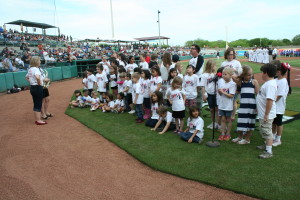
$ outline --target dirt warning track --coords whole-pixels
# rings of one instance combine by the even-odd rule
[[[64,114],[67,105],[74,90],[81,87],[81,80],[75,79],[66,81],[53,83],[49,89],[51,98],[50,110],[55,116],[48,120],[49,124],[44,126],[35,126],[32,109],[33,104],[29,91],[24,91],[20,93],[0,96],[0,108],[1,112],[0,119],[0,199],[31,199],[61,199],[65,200],[84,199],[209,199],[252,199],[249,197],[220,189],[196,182],[187,180],[153,170],[139,162],[119,148],[72,118]]]

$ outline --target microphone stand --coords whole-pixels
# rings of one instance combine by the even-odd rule
[[[205,142],[207,143],[205,144],[209,147],[213,147],[213,148],[221,146],[220,145],[220,143],[219,142],[214,140],[215,134],[215,116],[216,112],[215,114],[216,110],[214,106],[213,114],[214,118],[213,116],[213,128],[212,141]],[[216,75],[213,80],[215,84],[214,87],[215,97],[217,94],[216,88],[217,84],[218,78]]]

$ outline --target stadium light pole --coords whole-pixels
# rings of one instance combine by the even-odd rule
[[[159,16],[160,12],[158,9],[158,22],[157,20],[158,25],[159,37],[159,46],[161,46],[160,33],[160,20]]]
[[[112,32],[112,37],[114,40],[114,29],[113,16],[112,2],[112,0],[110,0],[111,16],[111,20]]]

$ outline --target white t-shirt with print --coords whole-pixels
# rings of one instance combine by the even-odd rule
[[[138,67],[139,66],[135,63],[131,64],[127,64],[125,68],[127,72],[130,72],[128,73],[132,74],[134,73],[134,69]]]
[[[127,94],[131,94],[132,92],[132,80],[127,80],[126,85],[127,86],[124,86],[129,88],[127,92]]]
[[[91,98],[91,104],[95,106],[98,106],[100,102],[99,97],[95,98]]]
[[[218,109],[226,111],[232,111],[233,109],[233,102],[234,98],[230,98],[222,94],[223,95],[219,95],[219,100]],[[235,95],[236,91],[236,83],[231,80],[232,81],[227,82],[223,81],[220,81],[218,86],[218,90],[221,89],[229,94]]]
[[[205,88],[205,90],[207,93],[212,95],[215,94],[215,82],[212,80],[215,78],[215,74],[211,73],[203,73],[201,77],[201,79],[200,86]]]
[[[281,98],[277,101],[276,102],[276,114],[284,114],[285,112],[286,104],[286,100],[289,90],[288,82],[287,82],[286,78],[283,78],[279,80],[277,79],[275,79],[277,84],[277,96],[281,96]]]
[[[106,92],[106,87],[104,87],[105,83],[109,82],[108,81],[107,77],[105,72],[100,73],[102,74],[97,73],[96,75],[96,79],[98,86],[97,91],[102,92]]]
[[[140,62],[139,64],[140,68],[145,70],[149,70],[149,65],[146,61],[144,62]]]
[[[114,105],[117,105],[117,109],[118,108],[124,107],[125,103],[124,105],[124,100],[122,99],[116,99]]]
[[[137,94],[139,94],[137,99],[136,104],[142,104],[143,102],[143,95],[142,88],[139,82],[135,83],[134,82],[132,89],[132,100],[134,103]]]
[[[83,78],[82,82],[84,86],[83,90],[84,89],[87,89],[86,84],[87,86],[87,78]]]
[[[266,108],[267,99],[269,99],[273,100],[273,103],[271,109],[269,113],[269,119],[274,119],[276,116],[276,103],[275,103],[277,95],[277,85],[275,80],[273,79],[270,80],[264,83],[260,89],[259,93],[257,95],[256,99],[258,114],[259,119],[264,119],[265,112]]]
[[[197,75],[195,74],[191,75],[193,76],[186,75],[184,76],[183,81],[183,89],[186,95],[186,98],[189,99],[193,99],[197,98],[197,87],[199,84],[199,79]]]
[[[233,68],[238,75],[240,75],[242,72],[242,68],[241,64],[237,59],[236,61],[235,59],[231,61],[227,61],[227,60],[222,63],[221,66],[221,67],[228,68]]]
[[[125,83],[124,85],[125,80],[122,84],[117,84],[118,86],[118,93],[123,92],[125,88]]]
[[[89,96],[82,96],[82,99],[85,105],[90,105],[91,103],[92,98],[88,95]]]
[[[164,118],[160,117],[159,120],[167,121],[166,122],[166,123],[170,122],[170,123],[174,122],[174,118],[172,117],[172,113],[168,111],[167,112],[166,118],[165,116]]]
[[[85,102],[82,100],[82,96],[78,96],[76,99],[79,103],[83,104]]]
[[[158,116],[157,110],[159,106],[157,102],[151,104],[151,108],[152,114],[151,119],[159,119],[159,114]]]
[[[202,118],[198,116],[197,118],[193,118],[189,117],[187,121],[187,127],[189,128],[189,132],[193,134],[196,131],[194,130],[198,130],[196,134],[196,136],[197,136],[201,139],[203,138],[204,132],[204,122]]]
[[[42,81],[41,70],[40,72],[39,68],[35,67],[30,67],[27,74],[26,73],[26,77],[30,78],[29,79],[30,85],[38,85],[37,78],[36,80],[36,75],[39,75],[41,80],[41,84],[43,80]]]
[[[150,92],[152,93],[157,89],[157,85],[160,83],[162,83],[162,78],[159,76],[155,77],[151,76],[150,83]]]
[[[116,74],[110,74],[110,82],[109,83],[111,88],[114,87],[118,86],[117,85],[116,81],[117,77]]]
[[[112,108],[114,107],[114,101],[110,101],[108,104],[109,107]]]
[[[93,89],[94,88],[94,84],[96,81],[96,77],[92,74],[90,75],[88,75],[87,80],[87,85],[88,89]]]
[[[178,89],[172,90],[172,88],[171,88],[167,90],[166,94],[167,98],[168,96],[172,102],[172,111],[181,111],[185,110],[185,106],[183,98],[184,93],[183,91]]]
[[[147,80],[143,79],[142,78],[141,85],[143,93],[143,97],[146,98],[150,98],[150,81],[148,78]]]

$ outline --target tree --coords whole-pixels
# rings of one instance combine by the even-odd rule
[[[292,44],[295,45],[300,45],[300,34],[296,35],[292,40]]]
[[[284,46],[285,45],[282,40],[278,40],[280,39],[276,40],[272,40],[272,46]]]
[[[236,40],[229,43],[229,46],[234,47],[239,47],[237,46],[242,47],[249,47],[250,45],[249,44],[249,40],[245,39],[238,39],[240,40]]]
[[[291,45],[293,43],[288,39],[283,39],[282,42],[286,45]]]

